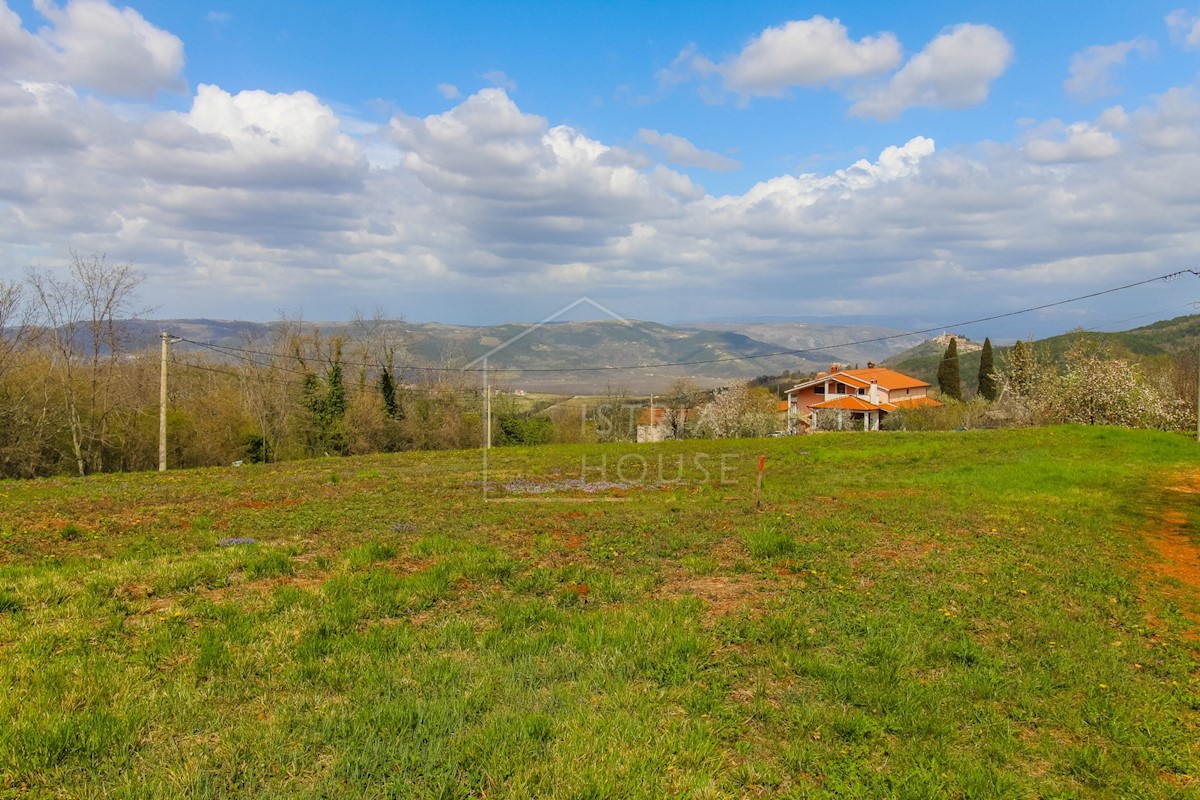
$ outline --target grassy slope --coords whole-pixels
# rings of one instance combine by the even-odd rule
[[[1200,688],[1185,611],[1196,595],[1148,580],[1142,569],[1153,560],[1137,532],[1172,506],[1199,524],[1197,507],[1163,488],[1197,463],[1195,442],[1155,432],[1065,428],[949,434],[833,434],[801,439],[492,451],[489,482],[553,483],[576,474],[586,456],[591,480],[614,479],[618,458],[684,459],[687,483],[584,494],[566,489],[545,502],[482,502],[478,453],[422,453],[257,467],[0,484],[0,795],[150,797],[543,797],[665,796],[1184,797],[1200,772]],[[749,512],[750,466],[759,451],[769,455],[765,513]],[[724,452],[734,484],[702,483],[698,463],[712,470]],[[259,544],[219,547],[219,540],[255,536]]]

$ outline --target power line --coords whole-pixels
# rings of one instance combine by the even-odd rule
[[[442,397],[452,394],[464,397],[477,397],[482,393],[477,389],[459,389],[455,388],[432,390],[407,387],[397,387],[397,393],[405,395],[418,395],[430,397]],[[181,361],[172,356],[170,363],[176,366],[199,370],[243,380],[247,378],[246,374],[185,361]],[[375,387],[343,382],[346,391],[367,395],[375,395],[379,391]],[[280,380],[267,382],[293,387],[300,385],[298,381],[285,376]],[[300,375],[316,374],[276,366],[271,368],[285,372]],[[267,366],[248,359],[243,359],[243,362],[265,369]]]
[[[1200,271],[1185,269],[1155,277],[1066,299],[954,323],[939,325],[923,329],[809,348],[781,350],[755,354],[644,364],[569,367],[499,367],[496,372],[515,373],[563,373],[629,371],[684,366],[692,366],[754,360],[773,357],[802,355],[845,347],[876,343],[984,323],[1043,310],[1098,297],[1161,281],[1169,281],[1189,274],[1200,278]],[[279,357],[278,353],[180,339],[184,342],[233,356],[238,353]],[[432,372],[477,372],[458,367],[407,366],[410,370]],[[359,362],[343,362],[344,366],[371,368],[379,365]]]

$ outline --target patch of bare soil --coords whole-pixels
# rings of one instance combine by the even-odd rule
[[[1143,531],[1143,536],[1158,558],[1146,561],[1143,568],[1158,578],[1162,591],[1179,603],[1182,613],[1195,624],[1188,638],[1200,638],[1200,545],[1190,527],[1188,516],[1178,505],[1194,505],[1194,500],[1186,495],[1200,494],[1200,470],[1182,475],[1179,484],[1169,487],[1169,492],[1179,497],[1179,503],[1165,503],[1154,523]],[[1165,582],[1162,578],[1173,579]]]
[[[707,625],[747,605],[753,605],[761,583],[750,576],[718,575],[669,578],[660,589],[661,595],[673,597],[693,596],[703,601],[706,605],[704,619]]]

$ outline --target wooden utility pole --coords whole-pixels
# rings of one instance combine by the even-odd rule
[[[484,449],[487,450],[491,448],[492,444],[492,395],[487,368],[486,357],[483,362],[483,366],[485,386],[485,436]]]
[[[167,362],[169,338],[168,332],[163,331],[161,335],[160,395],[159,422],[159,459],[158,472],[165,472],[167,468],[167,452],[166,437],[167,423],[166,418],[167,396]]]

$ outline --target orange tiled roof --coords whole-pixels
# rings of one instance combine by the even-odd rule
[[[869,387],[873,378],[881,388],[889,391],[905,389],[929,387],[931,384],[887,368],[876,367],[865,369],[842,370],[832,373],[822,375],[795,386],[792,391],[799,388],[809,386],[829,380],[840,381],[847,384]]]
[[[844,396],[838,398],[811,405],[810,409],[836,409],[856,411],[870,411],[885,410],[882,406],[871,403],[862,398],[855,396]]]
[[[868,383],[874,378],[882,388],[890,390],[927,387],[931,384],[891,369],[876,367],[877,368],[850,370],[846,372]]]
[[[653,422],[651,422],[651,409],[647,408],[642,409],[637,421],[638,425],[659,425],[663,423],[666,413],[666,409],[656,406],[653,410]]]

